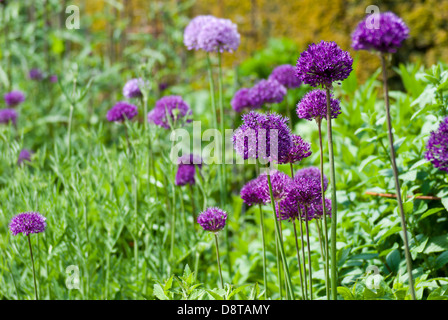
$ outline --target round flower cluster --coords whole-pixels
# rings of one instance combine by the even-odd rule
[[[142,93],[141,89],[145,84],[145,82],[140,78],[136,78],[128,81],[123,88],[123,95],[127,98],[129,99],[142,97]]]
[[[309,157],[312,153],[310,149],[310,143],[307,142],[302,139],[299,135],[294,135],[293,133],[292,138],[292,143],[289,151],[287,155],[284,159],[282,159],[281,163],[291,163],[293,164],[302,160],[305,158]]]
[[[439,124],[437,131],[431,132],[430,137],[427,143],[426,148],[425,158],[433,164],[437,168],[443,171],[448,172],[448,116]]]
[[[296,76],[296,74],[295,67],[291,65],[287,64],[283,65],[281,65],[273,69],[272,73],[269,77],[269,79],[275,80],[285,87],[290,89],[292,88],[296,88],[300,87],[301,83],[300,79]]]
[[[116,103],[108,112],[106,117],[109,122],[123,122],[126,120],[130,120],[134,118],[138,113],[138,110],[136,106],[123,101]]]
[[[319,168],[315,167],[309,167],[298,170],[295,175],[295,178],[300,178],[300,177],[318,180],[320,183],[321,179],[321,173]],[[328,186],[329,181],[325,174],[324,174],[323,178],[324,186],[324,191],[326,191]]]
[[[41,70],[36,68],[34,68],[30,70],[28,75],[31,80],[35,80],[38,81],[42,80],[44,76]]]
[[[237,26],[230,20],[217,18],[210,15],[198,16],[190,21],[184,31],[184,43],[189,50],[195,49],[196,50],[200,49],[209,52],[232,52],[238,49],[240,42],[240,34],[238,33]]]
[[[6,108],[7,109],[1,109],[0,112],[0,124],[7,124],[11,122],[12,124],[16,125],[17,121],[18,114],[17,113],[14,109],[10,109]]]
[[[32,151],[26,149],[22,149],[19,154],[18,161],[17,163],[19,166],[26,161],[29,162],[31,162],[31,159]]]
[[[4,97],[5,102],[8,107],[14,107],[20,104],[25,101],[25,96],[23,92],[16,90],[14,90],[10,92],[5,94]]]
[[[379,20],[375,21],[371,15],[367,17],[359,23],[352,35],[352,47],[356,50],[372,50],[384,53],[394,53],[401,46],[403,41],[409,37],[409,29],[402,19],[390,12],[379,13]],[[375,28],[374,23],[378,23],[379,28]]]
[[[45,231],[46,227],[46,218],[41,215],[40,213],[36,212],[24,212],[26,213],[21,213],[17,215],[12,218],[10,223],[9,228],[13,236],[15,236],[21,233],[26,236],[33,233],[40,233]]]
[[[266,197],[262,187],[261,186],[261,177],[263,176],[259,176],[259,177],[251,180],[245,184],[242,188],[240,192],[240,195],[244,202],[245,203],[249,206],[251,206],[255,204],[265,204],[266,202]]]
[[[191,154],[189,155],[183,156],[178,159],[178,168],[175,179],[175,184],[179,186],[183,186],[188,184],[193,185],[195,184],[195,180],[196,166],[200,168],[202,167],[202,159],[199,157]]]
[[[239,90],[238,90],[235,94],[231,101],[231,105],[233,110],[237,112],[241,112],[246,108],[251,108],[252,106],[251,100],[249,99],[250,95],[250,89],[248,88],[243,88]]]
[[[332,83],[336,81],[342,81],[348,77],[352,70],[353,60],[348,52],[341,50],[335,42],[330,42],[322,41],[317,44],[311,44],[300,56],[297,62],[296,69],[296,75],[303,83],[308,84],[314,87],[321,86],[328,88],[332,88]]]
[[[249,92],[249,100],[253,108],[261,108],[264,104],[277,103],[282,102],[287,92],[286,88],[279,82],[274,79],[269,79],[267,80],[263,79],[256,84]]]
[[[297,105],[296,112],[299,118],[308,120],[309,121],[313,120],[319,121],[327,118],[327,111],[326,92],[323,90],[317,89],[309,92],[305,95]],[[341,112],[340,101],[330,97],[330,102],[332,119],[336,119]]]
[[[170,129],[174,125],[176,124],[185,117],[191,116],[192,112],[188,104],[179,96],[165,96],[157,101],[155,106],[153,110],[148,113],[148,122],[153,123],[166,129]],[[185,122],[191,122],[192,120],[188,117]]]
[[[216,233],[224,228],[226,224],[227,215],[226,212],[216,207],[209,207],[203,212],[198,216],[197,221],[205,231],[208,231]]]

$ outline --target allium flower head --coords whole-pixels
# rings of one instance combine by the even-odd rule
[[[218,19],[216,17],[209,15],[200,15],[191,20],[189,24],[187,26],[184,31],[184,43],[188,50],[192,50],[193,49],[197,50],[201,48],[199,47],[198,42],[198,36],[201,30],[209,21]]]
[[[369,16],[367,17],[359,23],[352,35],[352,47],[356,50],[372,50],[384,53],[395,53],[399,47],[401,47],[403,41],[409,37],[409,29],[402,19],[390,12],[379,13],[379,21],[376,21],[379,27],[377,30],[371,22],[376,22]]]
[[[274,79],[269,79],[267,80],[263,79],[258,82],[249,92],[249,100],[253,108],[260,108],[263,104],[278,103],[282,102],[287,92],[286,88],[279,82]]]
[[[153,110],[148,113],[148,121],[156,125],[164,127],[166,129],[170,129],[172,124],[176,124],[184,118],[192,115],[192,112],[188,104],[179,96],[165,96],[157,101],[155,106]],[[186,122],[190,122],[193,120],[187,117]]]
[[[425,158],[433,164],[437,168],[443,171],[448,172],[448,116],[439,124],[437,131],[431,132],[430,137],[427,143],[426,148]]]
[[[243,89],[238,90],[235,94],[231,101],[231,105],[233,110],[237,112],[239,112],[243,111],[243,109],[247,108],[251,108],[252,104],[251,105],[250,94],[250,89],[246,88],[241,88]]]
[[[27,161],[27,162],[31,162],[31,159],[32,151],[31,151],[27,149],[22,149],[19,155],[17,164],[20,165],[24,162]]]
[[[130,99],[135,98],[142,97],[142,94],[141,89],[145,84],[145,82],[140,78],[135,78],[137,79],[132,79],[127,82],[123,88],[123,94],[126,98]]]
[[[12,218],[10,223],[9,228],[13,236],[15,236],[21,233],[26,236],[33,233],[40,233],[45,231],[46,227],[46,218],[37,212],[24,212],[26,213],[21,213],[17,215]]]
[[[353,60],[348,52],[341,50],[335,42],[330,42],[322,41],[319,43],[309,45],[308,49],[303,52],[299,58],[296,66],[297,76],[303,83],[308,84],[314,87],[323,86],[327,88],[331,87],[333,82],[337,81],[341,81],[347,78],[353,69],[352,68]]]
[[[327,115],[327,110],[326,93],[324,90],[316,89],[307,93],[301,100],[297,105],[296,112],[299,118],[308,120],[309,121],[314,120],[318,121],[319,120],[326,119]],[[332,114],[332,119],[336,119],[341,112],[340,103],[339,100],[330,97],[330,103]]]
[[[315,179],[316,180],[320,183],[321,176],[320,169],[316,167],[306,167],[308,168],[304,168],[297,171],[294,178],[297,179],[302,177],[305,178]],[[327,189],[329,181],[325,174],[324,174],[323,178],[324,182],[324,192]]]
[[[292,142],[291,132],[287,123],[288,119],[281,116],[275,113],[271,113],[263,114],[252,111],[242,116],[243,122],[241,126],[235,131],[233,138],[234,147],[237,153],[245,159],[252,158],[256,159],[260,158],[272,161],[282,162],[284,158],[288,156]]]
[[[17,121],[18,114],[17,113],[14,109],[10,109],[6,108],[7,109],[1,109],[0,112],[0,124],[7,124],[10,122],[16,125]]]
[[[56,75],[52,75],[49,77],[49,81],[52,83],[54,83],[58,82],[58,76]]]
[[[276,171],[270,175],[272,190],[274,201],[278,201],[284,198],[289,192],[292,186],[293,180],[286,174],[280,171]],[[267,175],[261,175],[259,178],[259,187],[261,192],[260,194],[262,199],[264,199],[264,203],[270,203],[271,201],[269,187],[268,179]]]
[[[136,106],[123,101],[117,103],[108,111],[107,116],[107,120],[111,122],[122,122],[126,120],[130,120],[134,118],[138,113],[138,110]]]
[[[25,96],[23,92],[16,90],[14,90],[10,92],[5,94],[4,97],[5,102],[8,107],[14,107],[25,101]]]
[[[290,137],[292,137],[292,143],[289,151],[287,155],[280,163],[291,163],[293,164],[302,160],[305,158],[309,157],[312,153],[310,149],[310,143],[307,142],[302,139],[299,135],[294,135],[294,134]]]
[[[233,52],[237,50],[240,44],[240,35],[237,29],[237,25],[230,20],[226,19],[220,19],[216,18],[214,19],[210,19],[204,24],[199,33],[197,38],[198,48],[199,48],[207,52]]]
[[[281,200],[276,202],[276,212],[278,220],[287,220],[291,221],[299,218],[299,205],[301,210],[303,218],[305,217],[304,213],[305,211],[305,207],[303,204],[299,203],[297,198],[293,192],[288,192],[286,196]]]
[[[240,195],[243,200],[247,205],[251,206],[255,204],[263,204],[267,203],[268,200],[265,192],[263,187],[262,189],[262,179],[260,179],[264,176],[259,176],[259,177],[251,180],[245,184],[242,188],[240,192]]]
[[[301,83],[300,79],[296,76],[296,71],[294,66],[293,65],[285,64],[286,65],[281,65],[277,67],[274,69],[269,77],[269,79],[277,80],[282,85],[287,88],[296,88],[300,87]]]
[[[41,70],[36,68],[34,68],[30,70],[28,75],[31,80],[34,80],[39,81],[43,79],[43,74]]]
[[[197,221],[205,231],[208,231],[216,233],[224,228],[226,224],[227,215],[226,212],[216,207],[209,207],[203,212],[198,216]]]
[[[317,201],[321,198],[321,186],[319,181],[313,178],[301,177],[295,177],[291,186],[291,192],[290,190],[291,196],[296,198],[298,202],[304,205],[310,205]]]
[[[315,218],[323,218],[323,208],[321,198],[319,200],[314,203],[310,205],[309,210],[309,214],[310,214]],[[332,203],[330,199],[325,199],[325,203],[326,215],[330,217],[331,217],[332,207]]]
[[[176,174],[175,180],[175,184],[179,186],[183,186],[187,184],[193,185],[195,184],[195,180],[196,166],[201,169],[202,165],[202,159],[199,157],[192,154],[178,158],[178,170]]]

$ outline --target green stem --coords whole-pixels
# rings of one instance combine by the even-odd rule
[[[291,297],[289,295],[288,285],[287,281],[286,276],[285,276],[284,280],[286,296],[286,299],[291,299]],[[282,225],[281,220],[277,222],[279,225],[280,235],[280,237],[283,241],[282,229]],[[286,269],[284,264],[282,264],[283,266],[283,273],[286,274]]]
[[[330,97],[331,95],[329,86],[326,89],[327,111],[327,134],[328,138],[329,160],[330,168],[331,190],[332,207],[331,224],[331,294],[332,300],[337,300],[337,283],[338,279],[337,270],[337,249],[336,245],[337,213],[336,183],[335,178],[335,172],[334,157],[333,146],[331,110],[331,102]]]
[[[310,247],[309,228],[308,212],[308,208],[306,205],[305,207],[305,222],[306,232],[307,242],[308,260],[309,276],[310,295],[310,299],[313,300],[313,296],[312,277],[312,272],[311,253]]]
[[[70,161],[71,153],[71,132],[72,124],[73,112],[74,108],[73,105],[70,105],[69,119],[68,128],[67,137],[68,135],[68,158]]]
[[[387,77],[387,71],[385,55],[381,54],[382,73],[383,77],[384,93],[385,104],[388,133],[390,152],[390,156],[391,164],[394,176],[395,187],[397,196],[398,207],[401,220],[401,224],[403,233],[403,238],[405,254],[409,284],[412,300],[415,300],[415,294],[414,283],[412,273],[412,263],[411,256],[409,250],[408,238],[407,234],[406,219],[404,211],[403,206],[401,195],[400,184],[398,175],[398,171],[396,163],[396,156],[394,146],[394,140],[392,130],[392,125],[390,111]]]
[[[39,300],[37,289],[36,276],[34,264],[34,260],[33,255],[31,242],[30,237],[30,235],[28,235],[27,238],[28,238],[28,242],[30,251],[31,260],[32,264],[33,276],[34,281],[35,297],[36,300]]]
[[[224,289],[224,285],[223,280],[221,267],[220,260],[219,250],[218,237],[216,233],[215,234],[215,240],[216,248],[217,260],[219,272],[220,280],[221,284],[221,288]]]
[[[292,220],[294,230],[294,234],[296,249],[296,253],[298,264],[298,266],[299,270],[302,295],[302,299],[305,300],[306,300],[305,293],[304,289],[303,276],[301,261],[298,244],[298,237],[296,227],[295,219]]]
[[[264,296],[266,301],[267,299],[267,292],[268,286],[266,268],[267,270],[266,264],[267,266],[266,259],[266,249],[264,231],[264,220],[262,208],[261,204],[259,204],[260,218],[260,225],[262,241],[263,251],[263,278],[265,289]]]
[[[283,290],[281,272],[281,264],[279,250],[279,245],[278,236],[276,232],[275,236],[276,252],[277,274],[277,277],[279,290],[279,294],[280,300],[283,300]]]
[[[302,211],[301,213],[300,203],[298,206],[299,216],[298,214],[300,225],[300,227],[301,245],[302,254],[304,262],[303,266],[304,274],[305,294],[306,300],[308,300],[308,295],[307,280],[306,263],[305,256],[306,258],[305,251],[305,244],[303,234]]]

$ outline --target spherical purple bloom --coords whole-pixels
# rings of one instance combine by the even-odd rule
[[[10,109],[6,108],[7,109],[1,109],[0,112],[0,124],[7,124],[10,122],[16,125],[17,121],[18,114],[17,113],[14,109]]]
[[[128,81],[123,88],[123,94],[126,98],[130,99],[135,98],[142,97],[143,93],[142,95],[141,89],[145,84],[145,82],[140,78],[136,78]]]
[[[10,92],[5,94],[4,97],[5,102],[7,106],[12,107],[14,107],[25,101],[25,96],[23,92],[22,91],[14,90]]]
[[[31,162],[31,159],[32,151],[31,151],[27,149],[22,149],[19,155],[17,164],[20,166],[24,161]]]
[[[189,24],[187,26],[184,31],[184,43],[186,47],[190,50],[194,49],[197,50],[201,48],[198,45],[198,36],[205,24],[212,20],[216,20],[217,18],[213,16],[209,15],[200,15],[191,20]]]
[[[197,37],[198,48],[203,50],[207,52],[233,52],[237,50],[239,46],[240,42],[240,35],[237,29],[237,25],[230,20],[226,19],[220,19],[216,18],[214,19],[210,19],[204,24],[199,33]]]
[[[130,120],[134,118],[138,113],[138,110],[136,106],[128,103],[129,102],[127,102],[122,101],[117,103],[108,111],[107,116],[107,120],[111,122],[122,122],[126,120]]]
[[[287,92],[287,90],[281,83],[274,79],[269,79],[267,80],[263,79],[256,84],[248,93],[248,98],[253,108],[260,108],[263,104],[278,103],[282,102]]]
[[[227,215],[226,212],[216,207],[209,207],[203,212],[198,216],[197,221],[205,231],[208,231],[216,233],[224,228],[226,224]]]
[[[293,181],[291,188],[291,196],[296,197],[297,201],[302,204],[307,206],[317,201],[321,198],[321,187],[320,183],[317,179],[305,177],[298,177],[296,176]]]
[[[308,167],[298,170],[295,174],[295,179],[301,178],[301,177],[314,179],[320,182],[321,178],[321,173],[319,168],[315,167]],[[325,174],[324,174],[323,178],[324,182],[324,191],[326,191],[328,186],[329,181]]]
[[[42,71],[36,68],[34,68],[29,71],[29,77],[31,80],[35,80],[39,81],[43,79],[43,75]]]
[[[193,185],[195,184],[195,180],[196,166],[200,168],[202,167],[202,159],[199,157],[192,154],[178,158],[178,168],[175,179],[175,184],[179,186],[183,186],[188,184]]]
[[[437,131],[432,131],[429,139],[426,146],[427,150],[425,154],[425,158],[433,164],[435,168],[437,168],[443,171],[448,172],[448,116],[439,124]]]
[[[292,186],[293,180],[286,174],[280,171],[276,171],[270,175],[273,197],[274,201],[278,201],[284,198],[289,192]],[[271,201],[268,179],[266,174],[259,176],[259,181],[260,197],[263,199],[264,203],[270,203]]]
[[[268,79],[271,79],[276,80],[285,87],[288,88],[297,88],[301,86],[301,82],[300,80],[296,75],[296,71],[294,66],[293,65],[285,64],[286,65],[281,65],[275,68],[272,72]]]
[[[287,155],[280,163],[291,163],[293,164],[302,160],[305,158],[309,157],[312,153],[310,149],[310,143],[307,142],[302,139],[299,135],[294,135],[293,133],[292,138],[292,143],[289,151]]]
[[[251,180],[245,184],[242,188],[240,192],[240,195],[244,202],[245,203],[249,206],[251,206],[255,204],[265,204],[267,199],[266,198],[266,194],[264,190],[261,186],[262,184],[260,179],[264,176],[259,176],[259,177]]]
[[[309,213],[315,218],[323,218],[323,208],[321,198],[319,198],[319,200],[309,206]],[[325,207],[326,215],[330,217],[331,217],[332,207],[332,203],[330,199],[325,199]]]
[[[288,119],[275,113],[271,113],[263,114],[252,111],[242,116],[243,122],[241,126],[235,131],[233,138],[234,147],[237,153],[242,156],[244,160],[251,158],[258,159],[259,157],[270,161],[276,161],[281,163],[287,157],[291,147],[292,141],[291,132],[287,123]]]
[[[251,108],[252,106],[250,98],[250,89],[246,88],[241,88],[243,89],[238,90],[235,94],[231,101],[231,105],[233,110],[237,112],[239,112],[243,111],[243,109],[247,108]]]
[[[305,206],[299,203],[297,198],[293,192],[289,192],[282,200],[276,202],[276,215],[279,220],[287,220],[291,221],[294,219],[299,219],[299,205],[302,213],[302,218],[305,218]]]
[[[13,217],[9,225],[9,228],[13,236],[15,236],[21,233],[26,236],[33,233],[40,233],[45,231],[46,227],[46,218],[37,212],[24,212],[26,213],[21,213]]]
[[[49,81],[52,83],[54,83],[58,82],[58,76],[56,75],[52,75],[49,77]]]
[[[327,108],[326,93],[324,90],[316,89],[307,93],[300,101],[297,105],[296,112],[299,118],[308,120],[309,121],[314,120],[319,121],[327,118]],[[341,113],[340,100],[330,97],[331,115],[333,119],[337,118]]]
[[[401,45],[403,41],[409,37],[409,29],[402,19],[390,12],[379,13],[379,21],[375,21],[372,16],[368,16],[359,23],[352,35],[352,47],[356,50],[372,50],[384,53],[394,53]],[[378,23],[379,28],[375,28],[374,23]]]
[[[297,76],[303,83],[308,84],[314,87],[321,86],[328,88],[332,87],[332,83],[336,81],[342,81],[348,77],[352,70],[353,60],[348,52],[340,49],[336,43],[331,41],[331,42],[322,41],[319,43],[309,45],[308,49],[303,52],[299,58],[296,66]]]
[[[158,87],[160,92],[164,91],[165,90],[169,87],[169,84],[166,82],[162,82],[160,83],[159,83]]]
[[[176,124],[176,123],[184,118],[192,115],[192,111],[187,103],[179,96],[165,96],[157,101],[155,106],[153,110],[148,113],[148,121],[156,125],[164,127],[166,129],[170,129],[172,124]],[[186,122],[190,122],[193,120],[187,117]],[[166,118],[168,114],[169,118]]]

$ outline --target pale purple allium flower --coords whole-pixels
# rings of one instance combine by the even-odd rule
[[[123,88],[123,95],[127,98],[129,99],[142,97],[143,95],[141,90],[145,85],[145,83],[143,79],[139,78],[135,78],[128,81]]]
[[[287,155],[280,163],[291,163],[293,164],[302,160],[305,158],[309,157],[312,153],[310,147],[310,143],[307,142],[302,139],[299,135],[294,135],[293,133],[292,138],[292,143],[289,151]]]
[[[278,201],[284,198],[289,192],[292,186],[293,180],[286,174],[280,171],[276,171],[270,174],[270,178],[271,182],[273,197],[274,201]],[[261,198],[264,200],[264,203],[270,203],[271,201],[270,193],[269,188],[268,178],[266,174],[259,176],[259,185]]]
[[[58,76],[56,75],[52,75],[49,77],[49,81],[52,83],[54,83],[58,82]]]
[[[295,174],[295,179],[301,177],[314,179],[320,182],[321,178],[321,173],[319,168],[315,167],[309,167],[298,170]],[[324,175],[323,179],[324,181],[324,191],[326,191],[328,186],[329,181],[325,174]]]
[[[311,212],[311,215],[315,218],[320,219],[318,218],[323,218],[323,208],[321,198],[317,201],[309,206],[309,215]],[[326,215],[330,217],[331,217],[332,205],[332,203],[330,199],[325,199],[325,203]]]
[[[425,158],[433,164],[435,168],[437,168],[443,171],[448,172],[448,117],[445,117],[439,125],[437,131],[432,131],[429,139],[426,146],[427,150],[425,154]]]
[[[319,121],[327,118],[327,110],[326,93],[324,90],[316,89],[307,93],[301,100],[297,105],[296,112],[298,117],[309,121],[314,120]],[[333,94],[331,93],[330,99],[331,113],[332,119],[336,119],[341,112],[340,101],[331,97]]]
[[[271,79],[276,80],[285,87],[290,89],[293,88],[297,88],[301,86],[301,82],[300,80],[296,75],[296,71],[294,66],[293,65],[285,64],[286,65],[281,65],[275,68],[272,72],[268,79]]]
[[[202,159],[198,156],[191,154],[178,158],[178,168],[175,179],[175,184],[179,186],[183,186],[188,184],[193,185],[195,184],[195,180],[196,166],[201,169],[202,165]]]
[[[269,79],[267,80],[263,79],[258,82],[248,93],[248,98],[253,108],[261,108],[264,104],[279,103],[283,101],[286,94],[288,90],[280,83],[274,79]]]
[[[290,193],[292,193],[291,196],[296,197],[297,201],[302,204],[306,206],[310,205],[321,199],[321,185],[319,180],[312,178],[305,177],[301,176],[296,176],[293,181]]]
[[[233,52],[237,50],[240,44],[240,35],[237,29],[237,25],[228,19],[222,19],[216,18],[214,19],[210,19],[204,24],[199,33],[197,37],[198,48],[207,52]]]
[[[4,97],[5,102],[8,107],[14,107],[20,104],[25,101],[25,96],[23,92],[18,90],[14,90],[10,92],[5,94]]]
[[[292,142],[291,132],[287,123],[288,119],[275,113],[271,113],[263,114],[252,111],[242,116],[243,122],[241,126],[235,131],[233,138],[234,147],[237,153],[245,160],[251,158],[257,159],[259,158],[272,161],[282,162],[284,158],[288,156]]]
[[[43,79],[43,74],[41,70],[36,68],[34,68],[30,70],[28,75],[31,80],[34,80],[39,81]]]
[[[107,120],[111,122],[123,122],[126,120],[131,120],[138,114],[138,110],[136,106],[128,103],[129,102],[127,102],[122,101],[117,103],[108,111],[107,116]]]
[[[0,124],[7,124],[10,122],[16,125],[17,121],[18,114],[17,113],[14,109],[10,109],[6,108],[7,109],[1,109],[0,112]]]
[[[233,110],[237,112],[241,112],[245,109],[247,108],[251,108],[252,106],[250,99],[250,89],[246,88],[241,88],[243,89],[238,90],[235,94],[231,101],[231,105]]]
[[[212,20],[216,20],[217,18],[211,15],[202,15],[196,17],[190,21],[190,22],[187,26],[184,31],[184,43],[188,50],[193,50],[191,49],[197,50],[201,48],[198,45],[198,36],[201,30],[204,26],[206,24],[210,21]]]
[[[188,118],[186,120],[187,124],[193,120],[188,116],[192,116],[192,111],[189,105],[179,96],[165,96],[157,101],[155,106],[153,110],[148,113],[148,122],[153,123],[166,129],[170,129],[172,125],[180,124],[179,123],[184,117]]]
[[[205,231],[209,231],[215,233],[219,232],[221,230],[225,227],[226,223],[227,216],[226,212],[217,207],[209,207],[203,212],[198,216],[197,221]]]
[[[260,176],[256,178],[251,180],[245,184],[242,188],[240,192],[240,195],[244,202],[245,203],[249,206],[251,206],[255,204],[265,204],[268,199],[266,199],[266,195],[264,189],[261,187],[262,183],[262,177],[264,176]]]
[[[395,53],[399,47],[401,47],[403,41],[409,37],[409,29],[402,19],[390,12],[379,13],[379,21],[375,21],[375,16],[368,16],[359,23],[352,35],[352,47],[356,50],[369,50],[378,51],[384,53]],[[375,28],[374,23],[378,23],[378,29]]]
[[[27,149],[22,149],[19,155],[17,164],[20,166],[23,162],[28,161],[26,162],[31,162],[31,159],[32,151],[31,151]]]
[[[319,43],[309,45],[308,49],[301,53],[296,66],[297,76],[303,83],[308,84],[314,87],[321,86],[327,88],[331,88],[334,81],[341,81],[347,78],[353,69],[352,70],[353,60],[348,51],[344,51],[338,47],[336,43],[332,41],[330,42],[322,41]]]
[[[9,228],[13,236],[15,236],[21,233],[26,236],[33,233],[41,233],[45,231],[47,225],[46,222],[46,218],[37,212],[24,212],[26,213],[21,213],[13,217],[9,225]]]
[[[294,193],[289,192],[282,200],[275,202],[276,208],[276,212],[278,220],[287,220],[291,221],[294,219],[299,219],[299,205],[302,213],[302,217],[305,218],[305,209],[304,205],[299,203],[297,199],[294,195]]]

